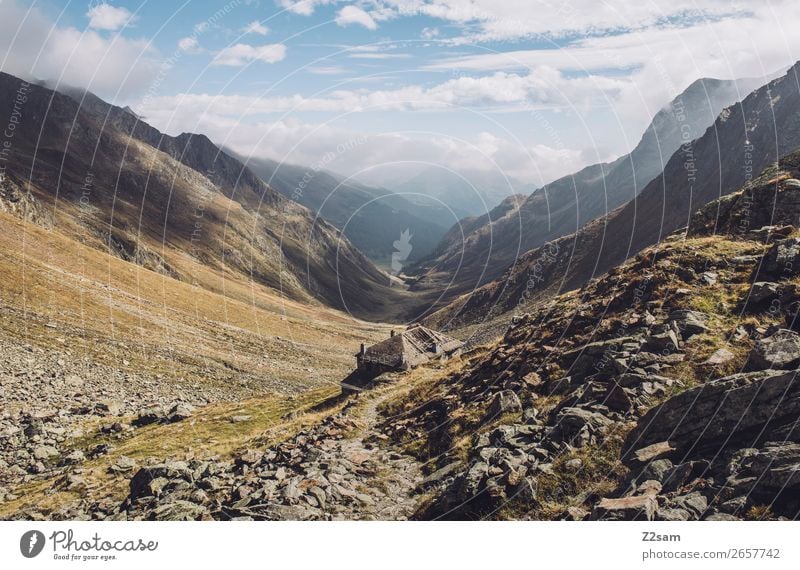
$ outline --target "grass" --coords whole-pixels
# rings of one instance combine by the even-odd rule
[[[49,232],[0,212],[0,301],[5,317],[0,324],[0,333],[45,348],[69,348],[96,361],[116,362],[129,360],[128,369],[154,374],[206,377],[235,370],[255,371],[308,387],[310,374],[297,363],[312,362],[316,378],[337,381],[353,367],[353,355],[360,342],[374,342],[386,336],[390,327],[359,321],[337,311],[293,301],[235,275],[204,266],[187,257],[171,260],[182,275],[191,275],[194,282],[179,281],[123,261],[55,232]]]
[[[747,510],[744,514],[744,519],[750,521],[774,520],[776,516],[769,505],[754,505]]]
[[[68,442],[67,448],[87,451],[99,443],[109,443],[115,447],[106,455],[85,461],[81,466],[93,500],[104,499],[121,501],[127,493],[128,476],[111,474],[108,469],[122,456],[130,457],[140,464],[163,461],[167,459],[228,459],[250,447],[265,447],[286,439],[304,427],[318,423],[325,417],[341,409],[341,404],[317,412],[310,409],[334,395],[330,388],[309,392],[296,399],[273,396],[253,399],[239,403],[211,405],[199,410],[189,419],[173,424],[147,426],[135,430],[120,440],[97,432]],[[0,505],[0,518],[5,518],[17,511],[33,505],[50,510],[57,510],[80,498],[75,492],[58,490],[59,476],[21,486],[13,490],[18,499]],[[247,420],[234,423],[230,418],[245,415],[252,416]],[[293,419],[287,421],[283,418],[291,411],[298,412]]]
[[[533,504],[527,501],[512,500],[498,514],[498,518],[515,520],[526,517],[538,520],[554,520],[569,507],[582,507],[592,496],[606,496],[617,487],[627,471],[619,459],[624,438],[624,433],[616,433],[601,444],[587,446],[559,456],[553,462],[551,472],[540,474],[537,479],[536,498]],[[574,459],[581,459],[581,466],[578,470],[566,468],[566,463]]]
[[[734,315],[734,311],[740,299],[746,295],[749,285],[734,285],[730,286],[717,284],[712,286],[700,287],[695,290],[689,301],[689,308],[698,311],[711,315],[715,315],[718,319],[729,321]]]

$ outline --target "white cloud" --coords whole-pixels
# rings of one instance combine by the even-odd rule
[[[188,52],[195,52],[199,47],[199,43],[196,37],[184,37],[178,41],[178,46],[181,51]]]
[[[751,9],[753,5],[738,6],[728,0],[649,0],[645,2],[631,2],[627,0],[572,0],[566,1],[534,0],[381,0],[384,5],[399,16],[423,15],[461,25],[465,31],[463,42],[516,39],[540,34],[551,37],[561,37],[573,34],[595,34],[609,31],[632,30],[669,23],[678,24],[694,20],[711,19],[737,12],[743,13]]]
[[[484,132],[462,139],[438,131],[427,134],[398,132],[370,134],[328,124],[313,124],[293,118],[260,122],[249,122],[234,115],[218,115],[212,101],[203,102],[190,98],[185,103],[169,109],[163,100],[149,102],[147,109],[134,109],[146,114],[148,121],[161,129],[174,134],[187,131],[206,133],[213,140],[245,156],[259,157],[303,165],[313,165],[332,152],[336,159],[326,164],[326,168],[348,175],[373,172],[399,164],[406,168],[409,164],[428,165],[434,164],[458,171],[474,171],[493,172],[540,185],[586,165],[585,153],[579,149],[557,148],[542,144],[526,145],[518,141]],[[357,144],[357,152],[340,152],[336,150],[347,146],[350,141],[363,140],[366,135],[369,144]]]
[[[609,70],[615,70],[626,79],[610,102],[627,133],[629,141],[627,146],[621,141],[617,150],[622,153],[630,149],[654,114],[698,77],[728,78],[759,77],[790,65],[800,58],[800,36],[792,32],[800,23],[800,5],[777,0],[770,4],[752,5],[749,14],[677,27],[659,27],[602,37],[590,37],[553,49],[520,50],[443,59],[428,68],[450,73],[455,68],[474,74],[499,69],[518,73],[546,66],[561,70],[609,75]],[[705,2],[700,4],[707,9],[717,2]],[[633,13],[644,17],[639,8]]]
[[[424,27],[421,33],[421,37],[428,40],[436,38],[440,35],[440,30],[436,27]]]
[[[184,105],[207,108],[217,115],[238,117],[278,112],[343,112],[460,110],[466,107],[485,109],[496,108],[526,110],[535,107],[551,107],[556,108],[572,106],[589,107],[596,104],[606,105],[606,99],[614,97],[629,84],[626,79],[586,76],[568,78],[553,68],[541,67],[524,74],[502,72],[476,77],[458,77],[433,86],[409,85],[395,89],[373,90],[335,90],[325,95],[308,97],[301,95],[259,97],[236,95],[185,94],[155,98],[151,104],[168,109]],[[233,65],[242,65],[243,54],[229,54]]]
[[[536,109],[573,105],[590,106],[620,90],[625,80],[595,77],[568,78],[551,68],[540,68],[526,75],[500,72],[479,77],[461,77],[430,86],[411,85],[392,90],[337,90],[324,96],[306,97],[299,95],[262,97],[241,95],[184,94],[179,96],[153,98],[142,108],[134,108],[157,126],[170,132],[199,131],[243,154],[265,157],[301,164],[311,164],[342,142],[360,136],[357,132],[328,125],[310,124],[294,118],[311,111],[348,114],[363,112],[461,110],[466,107],[484,110],[493,108],[532,111]],[[523,142],[485,132],[462,141],[443,132],[433,132],[428,136],[419,134],[380,133],[368,136],[370,142],[329,167],[346,174],[399,161],[435,162],[454,169],[500,170],[515,178],[526,180],[539,185],[598,160],[598,155],[554,139],[552,145]],[[262,118],[273,113],[285,113],[290,118],[267,120]]]
[[[343,27],[353,24],[360,25],[370,30],[374,30],[377,29],[377,24],[373,17],[361,8],[353,5],[349,5],[341,9],[336,16],[335,20],[338,25]]]
[[[157,54],[145,40],[129,39],[118,35],[110,39],[93,30],[80,31],[71,27],[59,27],[36,8],[29,9],[12,0],[3,0],[0,4],[0,63],[3,71],[25,78],[42,78],[92,90],[107,99],[123,98],[146,91],[158,73],[159,63],[156,58]]]
[[[325,5],[334,3],[338,0],[277,0],[277,4],[281,7],[291,12],[308,17],[314,13],[316,6],[321,5]]]
[[[132,22],[133,18],[133,14],[127,9],[123,7],[116,7],[106,3],[103,3],[92,6],[85,15],[89,18],[89,27],[93,29],[111,31],[116,31]]]
[[[306,72],[307,71],[313,74],[320,75],[339,75],[345,73],[347,71],[344,67],[333,65],[330,66],[311,66],[306,68]]]
[[[355,51],[348,54],[348,58],[361,59],[379,60],[400,59],[404,59],[412,57],[408,54],[404,53],[368,52]]]
[[[256,20],[246,25],[242,30],[242,34],[255,34],[263,36],[267,35],[269,33],[269,29],[258,21]]]
[[[286,47],[282,44],[270,44],[258,46],[253,46],[239,43],[225,48],[219,51],[212,62],[212,65],[235,66],[243,66],[253,61],[260,61],[266,63],[275,63],[284,59],[286,55]]]

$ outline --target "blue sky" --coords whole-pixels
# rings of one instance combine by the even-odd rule
[[[652,116],[694,80],[704,76],[727,78],[765,75],[792,64],[800,52],[798,2],[775,0],[755,4],[716,0],[656,0],[639,2],[572,0],[316,0],[146,1],[73,2],[0,0],[0,55],[3,71],[86,87],[112,102],[129,105],[157,127],[174,135],[184,131],[202,132],[241,153],[310,165],[332,151],[337,155],[328,168],[378,183],[434,163],[460,171],[490,171],[534,187],[596,161],[612,159],[633,147]],[[355,151],[335,152],[355,139],[367,141]]]

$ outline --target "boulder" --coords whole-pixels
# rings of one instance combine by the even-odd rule
[[[505,414],[516,413],[520,413],[522,410],[522,405],[518,396],[512,390],[504,390],[496,394],[487,412],[487,420],[491,420]]]
[[[694,335],[708,331],[707,323],[708,317],[707,315],[698,311],[686,310],[674,310],[669,315],[670,321],[674,322],[681,334],[684,340]]]
[[[630,466],[635,467],[648,464],[650,461],[670,456],[674,453],[675,449],[668,441],[662,441],[640,448],[623,458],[623,461]]]
[[[616,382],[612,382],[609,387],[604,399],[603,403],[613,410],[625,413],[629,412],[633,409],[636,393],[631,389],[623,387]]]
[[[122,455],[117,458],[114,464],[109,467],[109,471],[119,473],[126,473],[132,471],[138,466],[137,462],[133,459],[127,456]]]
[[[759,492],[766,492],[769,497],[778,492],[788,491],[793,492],[800,491],[800,444],[783,442],[779,443],[769,443],[762,448],[745,454],[736,461],[732,463],[731,468],[735,473],[731,476],[741,481],[751,481],[754,489]]]
[[[55,447],[47,445],[41,445],[34,448],[32,455],[36,460],[43,461],[56,457],[60,454]]]
[[[655,515],[655,520],[660,521],[681,522],[690,520],[690,513],[682,509],[664,507],[660,507]]]
[[[663,486],[659,481],[651,479],[647,479],[637,486],[634,495],[648,495],[653,497],[657,497],[661,493]]]
[[[165,419],[165,414],[163,409],[159,406],[150,406],[139,411],[137,418],[133,423],[138,427],[160,422]]]
[[[757,341],[749,356],[747,368],[751,370],[778,369],[796,369],[800,361],[800,335],[792,330],[781,329],[770,336]]]
[[[670,501],[670,506],[676,508],[684,510],[690,514],[690,520],[699,520],[707,510],[708,506],[708,501],[705,496],[698,492],[693,492],[686,495],[679,496],[674,498]]]
[[[665,480],[667,475],[673,466],[672,462],[668,459],[656,459],[647,464],[641,473],[637,478],[639,481],[654,480],[662,484]]]
[[[568,407],[562,409],[557,415],[555,423],[563,441],[568,441],[577,447],[596,442],[596,435],[604,433],[608,426],[614,423],[603,414],[580,408]]]
[[[636,521],[653,521],[658,505],[656,499],[650,495],[635,496],[618,498],[603,498],[594,508],[591,515],[591,520],[613,520]]]
[[[776,242],[764,256],[761,264],[757,271],[757,279],[760,281],[778,281],[792,278],[800,273],[800,238],[795,237]]]
[[[646,350],[658,353],[667,353],[679,351],[679,341],[676,334],[673,330],[670,329],[661,333],[651,335],[646,338],[644,347]]]
[[[689,461],[674,466],[665,473],[663,481],[663,487],[665,492],[672,492],[677,490],[691,480],[707,473],[709,465],[707,461]]]
[[[172,406],[167,415],[166,420],[170,423],[175,423],[189,418],[194,412],[194,407],[189,404],[182,402],[178,402]]]
[[[680,453],[698,452],[704,448],[717,449],[741,444],[740,440],[752,440],[753,432],[767,437],[771,433],[763,428],[788,424],[796,420],[800,412],[800,382],[796,381],[794,372],[769,370],[759,372],[741,373],[711,381],[676,395],[648,411],[639,421],[626,440],[623,455],[631,454],[635,449],[666,441]]]
[[[101,426],[100,431],[107,434],[123,432],[126,428],[126,426],[120,422],[115,422],[111,424],[105,424]]]
[[[193,473],[186,462],[180,461],[171,461],[165,463],[143,467],[133,476],[129,484],[130,494],[130,498],[134,500],[141,497],[157,495],[164,485],[171,480],[181,480],[189,482],[193,481]]]
[[[555,378],[547,381],[545,385],[545,394],[550,395],[562,395],[568,393],[572,388],[572,376],[566,376],[559,378]]]
[[[712,285],[716,284],[719,276],[716,272],[703,272],[700,276],[700,280],[702,284],[707,285]]]
[[[525,385],[531,388],[535,388],[540,386],[543,382],[541,377],[538,373],[534,372],[530,372],[522,377],[522,380]]]
[[[255,449],[248,449],[243,452],[236,458],[235,463],[237,466],[248,465],[253,465],[260,461],[263,457],[263,453]]]
[[[704,364],[711,366],[717,366],[726,364],[732,361],[736,356],[730,351],[724,348],[720,348],[713,353],[709,358],[704,361]]]
[[[74,450],[62,458],[62,464],[67,465],[73,465],[83,463],[86,459],[85,454],[80,450]]]
[[[99,415],[119,415],[121,411],[121,407],[119,403],[115,401],[111,400],[106,400],[102,401],[99,401],[94,404],[94,408],[95,412]]]
[[[755,282],[752,286],[747,300],[748,304],[759,305],[780,297],[783,293],[785,289],[785,286],[781,284],[773,282]]]

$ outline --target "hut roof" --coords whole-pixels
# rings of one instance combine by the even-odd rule
[[[438,345],[440,351],[446,353],[452,352],[464,344],[458,340],[420,325],[415,325],[400,333],[367,348],[363,357],[364,361],[384,365],[390,367],[400,367],[404,361],[410,365],[415,365],[427,360],[436,353],[435,346]]]

